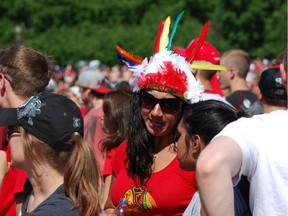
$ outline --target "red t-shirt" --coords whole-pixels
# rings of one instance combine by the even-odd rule
[[[20,193],[24,192],[24,184],[27,177],[26,173],[24,171],[16,169],[10,166],[10,170],[8,174],[5,176],[4,180],[0,189],[0,215],[11,216],[16,216],[16,204],[14,196],[14,194]],[[6,152],[8,161],[11,161],[10,145],[8,143],[8,146],[4,146],[5,140],[5,135],[6,127],[0,126],[0,142],[1,140],[0,148]]]
[[[87,110],[84,106],[80,106],[79,108],[82,115],[84,117],[87,112]]]
[[[163,169],[157,172],[152,174],[145,187],[136,187],[135,183],[127,174],[124,164],[124,160],[126,157],[126,150],[127,140],[119,146],[112,161],[113,172],[114,172],[116,178],[112,187],[111,196],[114,205],[116,205],[120,199],[126,197],[128,200],[128,207],[132,215],[182,215],[192,198],[197,189],[196,188],[196,179],[195,172],[184,171],[180,169],[177,157],[167,166]],[[145,213],[143,209],[146,209]]]
[[[117,149],[117,147],[112,149],[106,154],[106,156],[105,160],[102,174],[104,178],[107,177],[107,176],[112,174],[112,159],[114,156]]]
[[[102,121],[104,114],[103,110],[101,105],[101,107],[94,109],[94,108],[89,110],[84,117],[84,138],[93,146],[96,158],[99,166],[100,172],[101,173],[102,173],[105,159],[105,154],[101,152],[101,147],[102,143],[101,142],[103,138],[105,138],[106,134],[104,132],[102,128]]]

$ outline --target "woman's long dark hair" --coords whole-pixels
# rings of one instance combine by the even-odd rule
[[[132,97],[131,104],[131,117],[129,125],[128,139],[128,143],[126,151],[127,155],[126,161],[128,164],[128,175],[133,178],[133,179],[137,184],[138,182],[142,185],[145,185],[152,173],[153,155],[153,138],[151,134],[147,130],[145,124],[141,115],[141,100],[140,96],[141,92],[134,93]],[[183,100],[182,110],[178,120],[175,124],[175,126],[171,134],[174,143],[178,140],[179,136],[177,129],[177,127],[181,119],[184,108],[186,104]]]

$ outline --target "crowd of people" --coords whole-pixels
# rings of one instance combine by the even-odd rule
[[[110,88],[114,89],[117,84],[123,82],[128,82],[132,88],[133,75],[126,65],[114,65],[111,67],[103,64],[97,60],[87,61],[88,62],[81,61],[80,63],[76,64],[74,68],[69,64],[63,67],[56,66],[49,83],[47,89],[54,92],[72,95],[76,98],[81,101],[81,97],[79,91],[78,76],[84,71],[98,71],[102,73],[105,78],[104,79],[105,84]],[[208,97],[210,99],[221,96],[225,103],[226,101],[224,96],[228,96],[230,93],[224,86],[222,90],[220,86],[215,86],[218,81],[219,83],[219,71],[223,71],[224,64],[219,66],[220,60],[220,54],[216,47],[207,41],[205,41],[197,57],[192,65],[193,71],[197,79],[201,79],[202,86],[208,85],[212,85],[213,89],[207,89],[204,93],[204,98]],[[253,95],[259,96],[259,92],[258,83],[262,72],[274,65],[279,65],[276,58],[271,60],[263,59],[264,60],[256,59],[251,59],[248,55],[247,73],[246,71],[244,77],[246,88],[251,92],[255,94]],[[201,62],[204,61],[209,62],[214,65],[204,66]],[[175,47],[175,52],[182,54],[178,47]],[[201,69],[207,72],[196,73]],[[202,79],[210,79],[210,82],[206,82]],[[97,61],[97,64],[94,62]]]
[[[0,215],[14,216],[79,215],[83,216],[114,215],[114,210],[120,200],[126,200],[130,215],[183,215],[187,216],[214,215],[235,215],[239,216],[258,215],[288,215],[287,157],[286,124],[288,118],[287,103],[287,48],[281,52],[273,63],[251,60],[248,53],[240,49],[229,49],[221,55],[215,46],[206,40],[209,24],[205,24],[198,38],[193,38],[187,48],[172,47],[173,34],[169,35],[170,17],[166,17],[159,25],[153,54],[146,58],[133,55],[118,46],[117,50],[123,66],[108,67],[95,60],[88,63],[81,62],[75,71],[70,64],[63,71],[53,65],[52,59],[31,47],[18,45],[0,49],[0,190]],[[173,30],[177,27],[178,22],[174,21]]]

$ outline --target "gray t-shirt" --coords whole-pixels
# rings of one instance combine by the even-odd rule
[[[27,207],[31,192],[30,193],[25,200],[20,213],[19,216],[53,216],[57,215],[66,216],[80,216],[79,209],[72,209],[72,204],[73,206],[72,200],[66,195],[64,185],[62,185],[57,188],[53,194],[52,194],[44,201],[39,205],[31,212],[26,212]]]

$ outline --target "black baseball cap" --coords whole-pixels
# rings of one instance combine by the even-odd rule
[[[20,125],[29,133],[46,143],[57,149],[65,149],[70,146],[67,142],[70,136],[74,132],[78,132],[83,138],[83,119],[79,107],[70,99],[64,96],[46,91],[38,93],[28,99],[18,108],[0,108],[0,125],[5,126]]]
[[[261,92],[261,94],[268,98],[272,99],[281,100],[286,100],[287,102],[287,94],[285,86],[282,81],[281,73],[280,71],[280,67],[277,65],[264,70],[261,74],[258,86]]]

